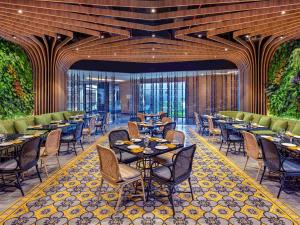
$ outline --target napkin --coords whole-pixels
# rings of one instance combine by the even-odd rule
[[[130,141],[124,141],[123,143],[127,145],[132,145],[134,143]]]
[[[153,138],[149,138],[149,141],[157,141],[158,139],[159,138],[151,137]]]
[[[139,153],[144,151],[144,149],[142,148],[135,148],[130,151],[134,153]]]
[[[298,151],[296,150],[300,151],[300,146],[292,146],[288,147],[289,150],[293,150]]]
[[[165,146],[169,148],[175,148],[177,146],[174,144],[163,144],[163,146]]]

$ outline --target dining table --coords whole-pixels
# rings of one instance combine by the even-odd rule
[[[145,129],[148,129],[151,136],[153,136],[153,132],[156,128],[160,128],[165,126],[167,124],[165,123],[159,122],[161,121],[156,122],[152,121],[154,122],[137,122],[138,126]]]

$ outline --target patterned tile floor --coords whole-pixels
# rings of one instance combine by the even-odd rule
[[[120,212],[115,212],[113,208],[116,202],[116,194],[112,192],[112,188],[106,185],[106,190],[112,193],[103,193],[98,201],[99,189],[98,157],[95,150],[95,144],[86,150],[79,156],[70,160],[62,169],[56,172],[33,190],[28,191],[26,197],[20,199],[0,215],[0,224],[81,224],[213,224],[299,224],[299,217],[292,210],[276,199],[261,186],[256,183],[252,179],[201,137],[197,135],[192,131],[186,129],[187,137],[187,144],[196,143],[198,147],[193,168],[192,182],[196,197],[193,202],[189,194],[175,194],[176,216],[172,216],[170,205],[167,199],[161,199],[144,204],[141,199],[127,199],[123,202],[124,206]],[[107,144],[107,138],[99,138],[96,143]],[[185,189],[189,186],[185,182],[179,189]],[[0,194],[0,202],[2,197]]]

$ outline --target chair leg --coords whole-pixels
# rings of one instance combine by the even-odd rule
[[[194,199],[194,197],[191,183],[190,177],[189,176],[188,181],[189,185],[192,198],[193,201]]]
[[[249,156],[247,156],[246,161],[244,167],[243,171],[244,169],[245,171],[249,158]]]
[[[148,188],[147,192],[146,201],[150,200],[149,199],[150,194],[151,190],[152,182],[151,175],[148,182]]]
[[[77,156],[76,145],[75,141],[74,143],[73,141],[73,149],[76,156]]]
[[[230,147],[231,143],[229,142],[228,141],[227,152],[226,150],[226,155],[227,157]]]
[[[20,174],[18,173],[15,174],[16,178],[16,186],[21,192],[22,196],[26,196],[25,195],[20,182]]]
[[[140,183],[141,181],[142,195],[144,202],[146,201],[144,187],[144,181],[142,177],[141,175]]]
[[[266,170],[266,166],[264,166],[262,175],[260,180],[260,184],[261,184]]]
[[[258,180],[259,175],[262,168],[262,164],[259,164],[259,166],[256,177],[256,180]]]
[[[61,167],[61,166],[58,154],[57,152],[56,157],[57,161],[59,166],[60,169]]]
[[[41,168],[43,168],[47,177],[48,177],[48,171],[46,161],[45,159],[41,159]]]
[[[83,152],[84,150],[83,145],[81,140],[80,139],[80,145]]]
[[[36,165],[36,170],[40,181],[42,184],[42,180],[39,169],[38,170],[38,165]],[[47,174],[47,176],[48,176],[48,175]]]
[[[285,176],[284,172],[281,178],[281,185],[279,191],[277,195],[277,197],[278,199],[280,195],[282,190],[284,189],[286,176]]]
[[[173,215],[174,217],[175,215],[175,209],[173,199],[173,193],[174,187],[169,187],[169,193],[168,197],[172,207]]]
[[[221,145],[220,143],[219,151],[221,151],[223,143],[223,140],[221,140]]]
[[[123,186],[120,186],[118,196],[118,200],[116,205],[115,210],[118,211],[120,203],[121,203],[122,199],[123,190]]]

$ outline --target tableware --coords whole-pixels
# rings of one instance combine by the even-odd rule
[[[159,150],[163,150],[168,149],[168,147],[163,145],[159,145],[155,147],[155,148]]]
[[[296,145],[291,143],[282,143],[283,146],[290,147],[296,147]]]
[[[300,139],[300,136],[298,135],[296,135],[292,137],[295,137],[293,138]]]
[[[134,149],[140,148],[140,146],[138,145],[129,145],[127,148],[131,150]]]
[[[115,145],[123,145],[125,143],[121,140],[117,140],[115,143]]]
[[[11,142],[2,142],[1,144],[0,142],[0,146],[8,146],[14,144]]]
[[[137,142],[141,142],[142,140],[143,139],[136,138],[132,138],[131,141],[137,143]]]
[[[156,140],[157,142],[162,143],[167,142],[167,140],[165,139],[160,139],[160,138]]]
[[[263,138],[269,139],[273,137],[272,136],[266,135],[261,135],[262,139]]]
[[[34,137],[34,135],[25,135],[19,138],[25,139],[29,139]]]

